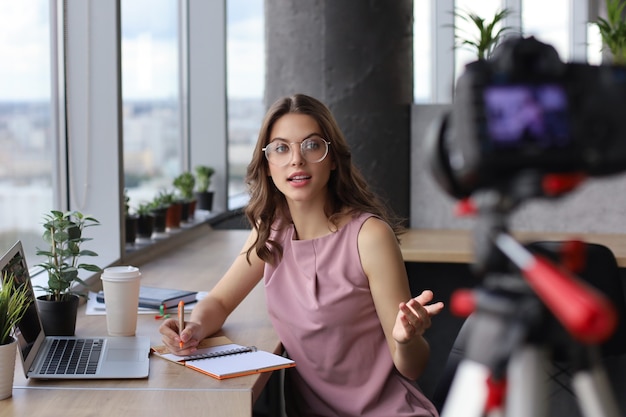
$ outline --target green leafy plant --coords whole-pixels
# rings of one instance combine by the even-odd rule
[[[127,217],[130,213],[130,198],[128,195],[128,190],[126,189],[124,189],[124,212]]]
[[[58,301],[65,300],[71,295],[85,296],[84,294],[74,291],[71,286],[76,282],[86,286],[85,282],[78,277],[80,269],[92,272],[100,272],[101,268],[93,264],[79,263],[80,258],[86,256],[95,257],[98,253],[80,248],[83,243],[93,239],[84,237],[83,232],[88,227],[99,225],[99,220],[77,211],[68,212],[64,213],[56,210],[51,210],[45,217],[43,240],[50,245],[48,250],[37,249],[36,255],[47,257],[47,261],[37,264],[48,272],[48,287],[37,286],[47,292],[47,300]]]
[[[19,322],[25,313],[30,304],[29,287],[23,284],[19,284],[14,278],[13,274],[3,270],[0,282],[0,345],[4,345],[10,343],[12,330]]]
[[[176,200],[174,193],[170,191],[164,190],[160,190],[154,198],[150,203],[153,210],[156,210],[166,208],[172,205]]]
[[[457,41],[457,47],[461,47],[469,50],[475,52],[478,59],[486,59],[490,58],[494,50],[505,36],[512,28],[500,25],[504,19],[511,14],[511,10],[506,9],[495,12],[491,21],[488,21],[477,14],[466,10],[459,10],[454,12],[455,16],[473,25],[474,30],[470,31],[460,29],[455,27],[455,37]]]
[[[626,21],[623,16],[624,9],[626,6],[621,0],[606,0],[607,18],[598,17],[595,24],[599,30],[603,43],[603,49],[608,48],[613,58],[613,63],[622,65],[626,64]]]
[[[188,201],[193,199],[193,192],[196,180],[194,176],[189,172],[184,172],[175,178],[173,182],[173,186],[178,189],[183,199],[188,200]]]
[[[195,167],[196,180],[197,186],[197,191],[202,192],[207,192],[211,184],[211,177],[215,172],[214,168],[208,166],[200,165]]]
[[[147,202],[143,202],[145,203],[140,203],[136,210],[136,214],[140,216],[144,216],[151,215],[154,209],[151,203]]]

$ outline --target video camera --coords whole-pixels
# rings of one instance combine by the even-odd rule
[[[499,46],[490,60],[480,60],[469,64],[457,84],[452,110],[435,124],[430,134],[430,160],[435,178],[446,191],[456,198],[466,198],[476,190],[504,187],[517,176],[529,170],[541,173],[580,173],[590,176],[602,176],[626,171],[626,67],[609,65],[597,66],[579,63],[563,63],[554,48],[531,37],[508,39]]]

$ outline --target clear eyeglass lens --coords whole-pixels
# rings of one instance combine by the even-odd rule
[[[321,162],[326,156],[328,152],[328,143],[320,137],[315,136],[306,139],[300,143],[300,151],[302,156],[307,162],[314,163]],[[283,166],[288,164],[292,159],[292,147],[290,143],[282,140],[277,140],[266,146],[265,153],[268,161],[276,165]]]

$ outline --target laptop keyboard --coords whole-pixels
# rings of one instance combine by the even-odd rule
[[[104,343],[104,339],[57,339],[52,342],[52,345],[44,361],[41,371],[42,374],[57,375],[95,374],[102,349]]]

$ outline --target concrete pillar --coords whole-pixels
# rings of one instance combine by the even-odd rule
[[[320,99],[332,110],[351,146],[354,161],[375,191],[385,200],[398,215],[408,219],[410,212],[410,108],[413,98],[413,0],[306,0],[265,0],[266,49],[266,82],[265,101],[268,106],[280,97],[296,93],[305,93]]]

